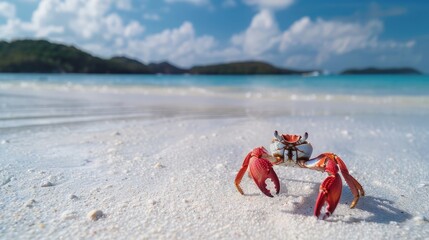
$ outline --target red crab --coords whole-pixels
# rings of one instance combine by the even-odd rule
[[[325,153],[321,154],[315,158],[310,159],[313,149],[310,143],[306,141],[308,137],[308,133],[303,134],[305,136],[286,134],[279,135],[275,130],[273,139],[270,146],[271,154],[263,147],[258,147],[249,152],[245,158],[242,166],[235,179],[235,185],[238,191],[244,195],[244,193],[240,185],[243,176],[248,169],[249,175],[264,194],[270,197],[274,197],[267,188],[265,182],[269,177],[273,182],[277,195],[280,190],[280,185],[279,180],[272,167],[274,165],[296,165],[300,167],[327,172],[329,176],[321,183],[319,194],[316,201],[314,211],[314,215],[319,218],[321,210],[326,201],[326,214],[321,218],[325,219],[333,213],[339,201],[342,190],[342,181],[338,171],[340,170],[354,197],[350,209],[355,207],[360,197],[364,195],[364,191],[360,183],[351,175],[342,159],[334,153]]]

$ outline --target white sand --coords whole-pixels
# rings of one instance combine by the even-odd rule
[[[238,89],[159,88],[85,88],[77,86],[25,85],[2,84],[0,90],[0,239],[277,239],[429,239],[429,154],[429,102],[427,97],[387,97],[303,95],[266,89],[256,93],[242,92]],[[246,196],[240,195],[235,189],[233,181],[245,155],[255,146],[268,146],[275,129],[285,133],[298,133],[309,132],[315,155],[327,151],[335,152],[343,158],[354,176],[362,183],[367,194],[353,210],[348,207],[353,195],[345,184],[341,200],[333,216],[325,221],[315,219],[312,215],[319,186],[327,174],[303,169],[279,167],[275,169],[281,181],[281,193],[273,198],[264,196],[249,178],[244,178],[242,184]],[[93,221],[86,215],[94,210],[101,210],[103,214],[99,220]]]

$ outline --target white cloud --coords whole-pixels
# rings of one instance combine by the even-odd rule
[[[187,3],[195,5],[206,5],[210,4],[210,0],[164,0],[165,2],[170,3],[175,3],[180,2]]]
[[[223,7],[235,7],[237,4],[235,0],[224,0],[222,4]]]
[[[104,0],[41,0],[38,4],[29,22],[24,22],[18,19],[8,20],[6,24],[0,26],[0,32],[5,39],[11,39],[17,37],[48,38],[53,40],[85,46],[109,44],[110,41],[119,42],[125,42],[130,38],[136,37],[144,32],[144,27],[138,21],[132,21],[125,23],[121,16],[112,12],[112,8],[126,7],[129,1],[121,0],[121,6],[118,1]],[[117,39],[122,37],[122,41]]]
[[[318,68],[323,67],[327,62],[332,63],[332,59],[339,59],[343,56],[352,53],[375,52],[398,52],[405,51],[414,47],[415,41],[412,40],[403,42],[388,40],[380,40],[379,37],[383,30],[383,23],[379,20],[374,19],[363,23],[320,19],[312,20],[308,17],[303,17],[295,22],[288,28],[284,30],[280,30],[271,10],[264,9],[258,12],[253,18],[247,29],[241,33],[232,36],[231,41],[232,47],[227,47],[228,51],[224,50],[215,51],[218,57],[223,55],[226,59],[238,60],[249,59],[257,59],[279,63],[285,66],[304,68]]]
[[[128,38],[130,38],[136,36],[137,36],[143,33],[145,29],[144,28],[139,22],[135,21],[131,21],[125,28],[123,31],[124,35]]]
[[[280,50],[283,52],[294,52],[299,51],[304,52],[306,51],[316,53],[317,58],[316,59],[317,63],[321,63],[333,55],[341,55],[355,50],[373,47],[377,47],[379,44],[378,37],[383,29],[383,25],[381,21],[377,20],[372,20],[365,24],[340,22],[338,21],[326,21],[322,19],[318,19],[315,21],[311,21],[309,17],[304,17],[292,24],[290,28],[283,33],[280,46]]]
[[[285,65],[290,67],[294,67],[307,68],[305,67],[313,68],[314,66],[314,57],[310,55],[307,55],[298,54],[294,55],[288,56],[284,62]]]
[[[5,39],[10,39],[26,37],[32,37],[32,31],[33,27],[30,24],[21,22],[19,19],[15,18],[11,19],[8,19],[6,23],[4,25],[0,25],[0,36],[2,36],[2,40]]]
[[[131,0],[116,0],[115,2],[116,6],[118,9],[127,11],[132,10],[132,4]]]
[[[409,48],[413,48],[415,46],[416,42],[415,40],[409,40],[411,41],[407,41],[405,44],[405,47]]]
[[[115,13],[112,13],[105,17],[104,22],[96,23],[100,25],[98,27],[95,23],[94,26],[94,31],[92,32],[98,32],[102,25],[106,26],[104,32],[103,30],[103,35],[106,40],[111,39],[112,36],[119,36],[124,33],[124,26],[121,17]],[[89,31],[88,34],[83,36],[86,38],[91,37],[92,37],[92,35]]]
[[[257,56],[263,54],[271,49],[279,43],[280,37],[280,32],[278,28],[277,24],[272,13],[268,10],[261,10],[258,14],[254,16],[250,25],[244,32],[233,36],[230,41],[237,47],[241,47],[243,51],[246,55],[253,56]]]
[[[140,38],[145,29],[138,21],[133,20],[126,22],[119,14],[114,12],[119,8],[117,1],[107,0],[41,0],[34,11],[30,21],[23,21],[17,18],[8,19],[5,24],[0,24],[0,36],[4,39],[9,40],[19,38],[44,38],[52,41],[75,45],[93,54],[104,57],[108,57],[112,55],[123,54],[126,47],[131,40]]]
[[[189,66],[199,60],[210,56],[210,52],[214,47],[216,43],[214,38],[210,36],[197,36],[191,22],[184,22],[179,28],[171,29],[167,29],[159,33],[151,35],[142,40],[137,40],[131,41],[125,52],[129,53],[129,55],[137,57],[147,62],[152,61],[158,61],[169,60],[181,66]]]
[[[102,28],[111,26],[110,21],[112,21],[111,16],[106,15],[111,5],[111,1],[93,0],[67,0],[63,1],[57,0],[42,0],[35,11],[32,16],[32,24],[34,25],[37,37],[46,37],[58,34],[67,34],[77,38],[90,39],[96,36],[102,32]],[[111,29],[107,29],[108,32],[112,31]]]
[[[177,28],[168,29],[142,38],[145,28],[137,21],[133,20],[126,22],[119,14],[114,11],[118,7],[116,2],[108,0],[41,0],[33,13],[31,21],[25,22],[18,19],[8,19],[6,23],[0,26],[0,35],[10,39],[18,37],[45,38],[58,42],[76,45],[94,54],[107,57],[112,55],[123,54],[147,61],[158,61],[169,60],[182,66],[188,66],[204,58],[210,59],[210,53],[216,44],[215,38],[208,36],[198,36],[191,22],[185,22]],[[154,20],[160,17],[153,14],[149,17]]]
[[[161,18],[158,14],[152,13],[147,13],[143,15],[143,18],[147,20],[157,21],[161,20]]]
[[[294,1],[295,0],[243,0],[244,3],[248,5],[256,6],[262,9],[281,9],[289,7]]]
[[[375,2],[371,2],[373,3],[370,3],[368,11],[366,14],[367,15],[366,17],[374,18],[378,18],[396,16],[400,16],[406,14],[408,10],[404,7],[400,7],[396,6],[392,7],[384,8],[377,3]]]
[[[4,17],[5,18],[10,19],[15,17],[16,11],[15,5],[12,4],[8,2],[0,1],[0,17]]]

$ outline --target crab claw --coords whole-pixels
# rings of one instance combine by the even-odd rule
[[[244,160],[242,167],[239,171],[236,177],[235,182],[236,188],[241,194],[245,194],[244,193],[240,186],[241,179],[248,169],[251,177],[262,192],[269,197],[273,197],[269,190],[266,187],[265,180],[269,178],[273,181],[276,190],[276,194],[278,194],[280,190],[280,185],[279,180],[277,176],[272,167],[272,163],[264,157],[269,157],[267,150],[263,147],[257,147],[247,154],[246,158]]]
[[[280,190],[280,185],[279,180],[277,176],[272,167],[272,164],[268,160],[263,158],[256,157],[253,159],[251,159],[250,168],[250,173],[252,177],[256,184],[262,192],[266,195],[270,197],[274,197],[273,196],[267,188],[266,182],[265,184],[266,179],[270,178],[274,184],[276,192],[276,194],[278,194]]]
[[[321,210],[326,201],[327,205],[326,212],[322,219],[325,219],[331,215],[334,211],[340,199],[341,194],[342,190],[342,181],[340,176],[338,173],[338,168],[335,162],[329,159],[326,164],[325,171],[330,175],[321,183],[319,194],[315,206],[314,211],[314,215],[319,218]]]

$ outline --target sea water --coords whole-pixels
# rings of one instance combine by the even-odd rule
[[[19,84],[23,85],[27,84],[40,85],[46,84],[61,85],[97,86],[156,87],[196,87],[201,88],[220,87],[246,91],[259,91],[262,89],[282,89],[301,94],[311,93],[314,94],[324,94],[397,96],[429,96],[429,75],[331,75],[312,77],[289,75],[242,75],[238,76],[230,75],[151,75],[129,74],[118,75],[116,74],[73,74],[0,74],[0,86],[7,84]]]
[[[0,129],[55,124],[73,123],[89,121],[107,121],[113,119],[147,119],[171,117],[185,118],[208,118],[255,117],[266,118],[270,116],[318,116],[343,115],[346,119],[350,116],[370,116],[383,114],[426,119],[429,117],[429,75],[376,75],[348,76],[336,75],[312,77],[281,75],[272,76],[260,75],[245,76],[173,75],[122,75],[78,74],[0,74]]]

